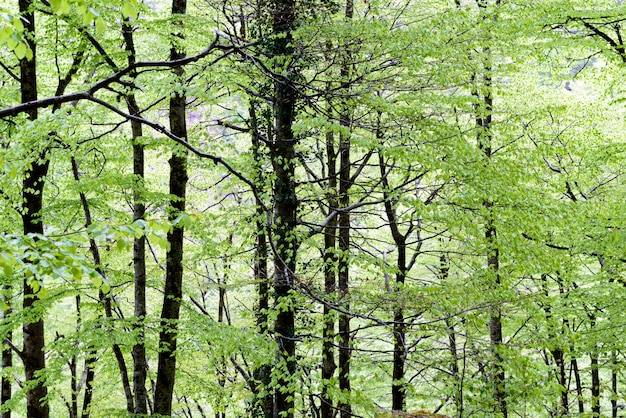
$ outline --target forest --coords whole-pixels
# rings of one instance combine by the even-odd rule
[[[182,417],[187,418],[343,418],[626,417],[626,233],[620,225],[626,225],[626,2],[613,0],[0,0],[0,418]]]

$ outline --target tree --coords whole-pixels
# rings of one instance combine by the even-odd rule
[[[182,225],[176,225],[175,221],[185,210],[185,198],[188,176],[186,167],[187,161],[185,151],[175,150],[169,161],[170,169],[170,191],[171,197],[169,219],[173,224],[172,230],[168,234],[168,245],[164,296],[161,317],[161,328],[159,340],[159,353],[158,368],[154,404],[155,413],[167,416],[172,415],[172,405],[176,371],[177,323],[179,319],[181,302],[183,295],[183,243],[184,231]],[[179,138],[187,138],[186,113],[186,95],[178,91],[170,100],[169,120],[170,124],[170,131]],[[185,57],[185,53],[176,42],[176,38],[184,38],[180,32],[175,33],[169,60],[174,61]],[[185,14],[187,5],[186,0],[172,0],[172,15],[179,19]],[[181,67],[174,71],[180,81],[184,73]]]

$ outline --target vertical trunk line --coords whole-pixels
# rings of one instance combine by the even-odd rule
[[[482,77],[483,85],[481,89],[478,74],[474,75],[473,80],[475,84],[473,94],[478,99],[475,107],[476,117],[477,139],[478,147],[485,157],[485,166],[487,167],[491,164],[492,150],[493,89],[492,78],[492,54],[489,44],[483,48],[481,59],[484,65]],[[493,383],[495,411],[504,418],[508,416],[506,397],[505,371],[500,348],[503,343],[502,318],[500,303],[496,301],[491,305],[489,324],[491,351],[493,355],[492,383]],[[482,203],[486,213],[485,238],[487,246],[487,274],[492,275],[496,293],[498,295],[501,285],[501,279],[499,265],[499,251],[497,239],[497,229],[495,223],[494,205],[492,199],[486,197]],[[488,4],[483,0],[477,0],[481,15],[486,11]]]
[[[166,273],[163,304],[162,308],[159,341],[158,365],[154,404],[155,413],[167,416],[171,415],[176,371],[176,356],[178,323],[182,298],[183,260],[183,245],[184,231],[182,226],[174,226],[167,236],[169,247],[166,257]],[[175,148],[169,161],[170,169],[170,175],[169,190],[171,194],[169,220],[174,221],[185,209],[186,186],[188,178],[186,166],[187,162],[186,152]],[[187,138],[186,111],[186,95],[178,91],[170,100],[169,122],[171,132],[181,138]],[[183,39],[183,35],[179,28],[174,34],[170,55],[171,61],[182,58],[186,55],[177,42]],[[172,0],[172,16],[180,18],[186,13],[186,0]],[[178,68],[173,70],[182,82],[183,68]],[[178,24],[182,26],[182,20]]]
[[[339,370],[338,377],[340,390],[342,394],[342,399],[338,406],[341,418],[348,418],[352,416],[352,411],[350,398],[351,388],[350,376],[351,346],[350,315],[342,312],[338,319],[339,349]],[[340,158],[339,187],[339,208],[347,208],[350,204],[349,192],[351,185],[350,173],[351,163],[350,157],[351,145],[351,104],[343,103],[340,118],[340,124],[342,128],[340,135],[339,154]],[[345,210],[339,214],[338,225],[338,246],[340,254],[338,266],[338,288],[342,307],[347,313],[350,309],[349,294],[349,273],[350,255],[351,223],[349,211]],[[346,55],[343,60],[341,70],[341,83],[344,90],[349,89],[350,65],[351,55],[349,50],[345,48]],[[353,0],[346,0],[345,18],[348,23],[352,20],[354,11]]]
[[[334,418],[335,410],[333,401],[328,393],[329,385],[337,367],[335,361],[335,323],[336,317],[334,311],[327,303],[323,305],[323,323],[322,336],[323,340],[322,355],[322,384],[320,418]],[[327,225],[324,230],[324,291],[327,298],[335,303],[336,283],[336,274],[337,256],[336,251],[337,215]],[[329,214],[337,209],[337,183],[335,137],[333,131],[327,131],[326,136],[326,147],[328,175],[327,202]],[[329,115],[332,115],[332,106],[329,105]]]
[[[404,312],[401,302],[396,302],[393,307],[394,322],[392,327],[393,341],[393,359],[391,393],[392,395],[392,410],[397,411],[404,411],[406,402],[405,366],[407,353],[406,342],[406,325],[404,321]],[[387,163],[384,160],[383,156],[379,154],[379,165],[382,182],[384,206],[392,237],[398,251],[398,256],[396,264],[397,270],[395,285],[392,291],[398,297],[394,297],[397,301],[403,289],[408,268],[407,265],[406,253],[407,247],[406,236],[401,233],[395,209],[392,200],[390,187],[388,179]]]
[[[257,327],[261,334],[267,334],[269,330],[268,317],[269,301],[268,260],[268,251],[266,225],[266,215],[263,203],[258,195],[255,198],[255,213],[256,239],[254,263],[254,279],[258,287],[258,310],[256,316]],[[254,179],[260,194],[265,188],[265,176],[263,170],[262,154],[260,149],[261,143],[259,136],[259,122],[257,116],[255,103],[250,103],[249,107],[252,153],[254,160]],[[255,416],[259,415],[263,418],[272,418],[274,401],[272,393],[266,390],[262,396],[260,391],[254,392],[255,399],[252,406]],[[255,381],[261,384],[264,388],[268,387],[271,381],[271,365],[263,364],[254,370],[253,376]],[[272,135],[268,126],[268,138]]]
[[[297,201],[295,177],[295,147],[297,140],[294,136],[292,128],[295,116],[296,91],[292,81],[292,70],[290,61],[293,57],[292,32],[295,21],[295,0],[274,0],[272,6],[273,32],[275,36],[272,41],[271,55],[277,58],[277,72],[282,73],[274,79],[274,99],[275,137],[270,146],[270,154],[275,177],[273,188],[274,204],[274,239],[276,251],[274,255],[275,272],[274,279],[275,304],[278,310],[274,326],[281,369],[275,394],[275,407],[274,416],[293,418],[294,410],[296,360],[295,355],[295,314],[291,295],[294,283],[298,242],[293,235],[297,222]]]
[[[10,377],[3,374],[0,385],[0,405],[3,406],[12,398],[12,380]],[[13,366],[13,356],[12,349],[2,342],[1,367],[3,372],[9,369]],[[8,307],[11,302],[11,288],[10,284],[2,285],[2,296],[1,301],[7,304]],[[10,307],[6,309],[2,309],[0,320],[3,320],[7,318],[11,315],[12,310]],[[11,410],[9,409],[0,413],[0,418],[11,418]],[[12,342],[13,336],[12,330],[6,334],[6,339]]]
[[[457,339],[457,335],[454,324],[450,318],[445,321],[448,334],[450,356],[451,358],[451,372],[455,385],[455,391],[453,396],[456,409],[456,416],[460,418],[463,416],[464,409],[463,392],[463,375],[460,371],[459,366],[459,359]],[[448,280],[449,276],[449,260],[446,253],[442,253],[440,257],[439,273],[441,281],[444,282]]]
[[[118,344],[113,343],[112,346],[117,362],[126,399],[127,408],[127,412],[132,413],[133,409],[133,400],[126,364],[121,349]],[[92,382],[95,375],[93,368],[97,354],[96,350],[91,347],[89,355],[85,363],[87,370],[87,375],[86,388],[81,417],[86,418],[89,416],[89,409],[92,398]],[[89,240],[89,250],[92,256],[96,270],[103,278],[107,277],[102,266],[99,249],[95,240],[91,237]],[[79,196],[83,210],[85,222],[85,227],[88,228],[93,224],[92,219],[91,212],[87,198],[84,192],[79,192]],[[103,306],[105,313],[105,317],[112,318],[111,304],[109,295],[104,295],[100,290],[99,295],[99,299]],[[71,156],[71,164],[73,177],[76,182],[80,182],[80,177],[78,164],[74,156]]]
[[[132,349],[133,368],[134,414],[147,414],[147,400],[148,396],[145,384],[147,376],[147,358],[146,360],[144,321],[147,314],[146,301],[146,261],[145,257],[146,239],[144,235],[134,238],[133,247],[134,291],[134,307],[135,327],[138,331],[137,340]],[[144,168],[145,164],[144,147],[141,138],[143,134],[141,123],[135,120],[131,120],[133,156],[134,191],[133,196],[133,221],[144,220],[146,211],[143,194],[144,182]],[[125,48],[128,53],[128,64],[133,65],[136,60],[136,53],[134,43],[133,29],[129,20],[125,19],[122,26],[122,31],[125,44]],[[124,96],[130,115],[139,115],[139,108],[135,97],[133,93]],[[137,76],[134,70],[130,75],[133,79]]]
[[[45,418],[49,417],[49,407],[45,398],[47,394],[47,389],[42,377],[37,376],[45,367],[45,334],[43,317],[23,324],[23,362],[25,374],[25,379],[29,386],[26,393],[27,411],[27,416],[32,417]],[[49,163],[46,150],[40,151],[34,150],[39,154],[25,174],[23,182],[23,195],[24,205],[22,217],[24,234],[44,234],[43,225],[40,217],[43,204],[43,194],[46,176],[48,171]],[[35,17],[31,7],[31,0],[19,0],[19,10],[23,20],[25,37],[33,54],[31,61],[25,58],[20,60],[20,86],[22,103],[37,100],[37,85],[35,27]],[[37,306],[39,298],[25,279],[23,286],[24,293],[23,300],[23,307],[26,311]],[[33,121],[37,119],[38,115],[37,109],[28,112],[29,119]]]

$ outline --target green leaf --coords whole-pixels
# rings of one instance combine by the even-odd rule
[[[13,51],[18,58],[21,59],[25,58],[27,54],[28,48],[24,42],[20,42],[14,49]]]
[[[100,289],[103,293],[107,294],[109,293],[111,289],[109,285],[107,283],[103,283],[100,287]]]
[[[50,0],[50,4],[52,8],[54,13],[58,15],[62,15],[68,13],[70,10],[70,5],[68,0]]]
[[[136,1],[134,0],[128,0],[123,3],[122,8],[122,15],[126,18],[132,18],[130,19],[136,20],[138,16],[138,5]]]
[[[101,277],[98,275],[97,275],[93,277],[92,280],[93,283],[96,288],[100,288],[102,286],[103,282],[102,277]]]
[[[95,21],[95,26],[96,30],[98,33],[102,33],[105,31],[106,27],[106,25],[104,21],[101,17],[97,17]]]

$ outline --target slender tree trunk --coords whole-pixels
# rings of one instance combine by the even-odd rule
[[[571,358],[571,368],[574,375],[577,397],[578,411],[580,415],[584,414],[584,409],[583,390],[581,378],[577,360],[576,358]]]
[[[147,363],[145,345],[144,321],[147,314],[146,303],[146,261],[145,254],[146,240],[145,235],[134,238],[133,249],[134,283],[134,315],[138,332],[137,341],[132,349],[133,367],[134,408],[134,414],[147,414],[147,400],[148,396],[145,384],[147,373]],[[144,146],[142,142],[142,124],[135,120],[131,120],[133,155],[133,173],[135,177],[135,185],[133,213],[133,221],[144,220],[146,209],[143,195],[144,183]],[[126,49],[128,53],[128,64],[133,65],[136,60],[136,56],[133,33],[133,29],[129,22],[125,20],[122,28]],[[139,108],[134,94],[130,94],[125,97],[129,113],[136,116],[139,112]],[[131,72],[130,77],[135,78],[137,72]]]
[[[85,379],[85,393],[83,399],[81,418],[89,418],[90,414],[93,397],[93,384],[95,377],[95,363],[97,358],[95,351],[85,360],[84,365],[85,370],[87,371]]]
[[[338,223],[338,246],[340,254],[338,262],[338,288],[342,307],[346,312],[350,309],[349,296],[350,230],[351,226],[350,219],[350,214],[348,210],[340,212]],[[339,386],[345,397],[349,396],[351,388],[350,379],[351,344],[350,319],[349,314],[340,312],[338,321],[339,349]],[[349,192],[350,184],[350,139],[348,134],[342,137],[340,143],[340,159],[339,204],[341,208],[347,208],[350,203]],[[339,403],[340,418],[351,418],[351,406],[349,401]]]
[[[168,242],[170,246],[167,252],[166,261],[166,273],[163,306],[161,316],[161,330],[159,338],[159,348],[157,378],[154,405],[155,413],[167,416],[171,415],[176,371],[177,326],[182,298],[183,258],[183,243],[184,231],[182,226],[175,226],[168,234]],[[169,161],[170,169],[170,193],[173,197],[170,203],[170,209],[169,217],[172,222],[175,218],[185,211],[186,186],[188,178],[186,166],[187,162],[186,152],[182,150],[175,150]],[[184,93],[178,93],[170,99],[170,110],[169,115],[171,132],[181,138],[187,138],[186,113],[186,97]],[[186,0],[172,0],[172,16],[181,18],[186,12]],[[174,60],[182,58],[186,55],[173,43],[169,59]],[[173,71],[182,80],[183,71],[181,67]],[[175,36],[182,39],[182,33],[178,32]]]
[[[569,415],[569,408],[567,372],[565,362],[565,354],[563,349],[559,346],[549,349],[557,367],[557,381],[560,387],[560,399],[558,409],[559,416],[564,416]],[[544,296],[548,299],[549,293],[547,283],[547,275],[541,275],[541,283]],[[552,319],[552,310],[550,304],[542,306],[546,316],[546,322],[549,323]],[[558,331],[552,330],[551,327],[548,331],[549,341],[558,341]],[[562,330],[566,329],[567,323],[563,321]],[[560,282],[559,285],[560,294],[564,293]]]
[[[490,339],[493,355],[493,381],[496,411],[506,418],[508,413],[507,409],[505,379],[505,372],[503,364],[503,359],[500,353],[500,348],[503,342],[501,310],[496,300],[491,308],[491,314],[489,323]],[[488,257],[487,261],[488,269],[495,277],[494,284],[497,291],[500,287],[501,283],[499,269],[499,252],[497,245],[496,229],[491,218],[489,219],[486,232],[486,239],[491,253]],[[491,204],[487,203],[486,205],[491,212]]]
[[[396,303],[393,308],[394,319],[393,330],[393,363],[391,393],[392,393],[392,409],[395,411],[404,411],[406,394],[405,373],[406,349],[406,326],[404,322],[404,310],[400,303]],[[398,252],[396,265],[397,269],[396,280],[393,292],[397,294],[402,292],[405,281],[407,269],[407,263],[406,252],[407,248],[406,239],[407,235],[401,233],[395,209],[391,200],[390,191],[390,186],[387,178],[388,176],[387,167],[383,157],[379,155],[379,165],[382,181],[385,212],[388,220],[392,236]]]
[[[256,228],[257,234],[256,239],[254,269],[254,277],[258,285],[258,301],[257,324],[260,333],[265,334],[269,331],[268,317],[270,284],[268,274],[268,251],[266,227],[266,213],[258,195],[255,199],[256,207]],[[259,191],[263,190],[265,181],[262,164],[262,157],[260,152],[261,140],[258,136],[259,127],[255,104],[251,103],[249,108],[252,132],[252,151],[255,163],[255,180]],[[257,398],[253,406],[255,414],[259,414],[263,418],[273,418],[274,397],[271,391],[265,391],[264,395],[255,392]],[[258,367],[254,372],[254,379],[267,388],[271,381],[271,367],[268,363]],[[267,139],[271,139],[271,129],[268,122],[268,128]]]
[[[601,416],[600,413],[600,394],[601,396],[599,361],[599,357],[597,352],[590,353],[591,384],[591,394],[592,416],[597,418]]]
[[[394,343],[394,351],[392,393],[392,410],[404,411],[406,400],[405,367],[406,355],[406,326],[404,322],[404,312],[402,306],[396,306],[394,309],[394,323],[393,327]],[[396,291],[401,293],[405,280],[405,272],[402,270],[396,274]],[[398,249],[398,266],[406,263],[406,245],[404,242]]]
[[[349,294],[350,290],[349,276],[350,268],[350,214],[347,210],[339,214],[338,230],[339,250],[340,254],[338,262],[338,287],[342,308],[346,311],[350,310]],[[339,315],[339,388],[346,399],[350,394],[350,360],[351,356],[350,315],[342,312]],[[339,176],[339,206],[346,209],[350,204],[350,197],[348,193],[350,186],[350,139],[342,138],[340,146],[341,168]],[[341,418],[348,418],[352,416],[352,408],[349,400],[339,404]]]
[[[12,397],[12,380],[10,377],[3,374],[0,386],[0,405],[4,406]],[[2,371],[5,372],[13,366],[13,356],[12,349],[2,342],[2,357],[1,361]],[[9,284],[3,286],[2,290],[3,292],[2,301],[8,305],[10,303],[11,285]],[[11,308],[2,309],[2,315],[1,319],[3,320],[11,315]],[[0,413],[0,418],[11,418],[11,410],[9,409]],[[7,332],[6,339],[12,342],[13,336],[13,332]]]
[[[446,319],[446,324],[448,335],[450,356],[451,358],[451,373],[455,386],[455,391],[453,396],[456,409],[456,416],[460,418],[463,414],[464,407],[463,400],[463,376],[460,372],[459,365],[459,359],[457,341],[457,335],[454,324],[451,319]],[[446,281],[449,276],[449,263],[448,258],[445,253],[440,256],[440,278],[442,282]]]
[[[555,349],[550,351],[557,366],[557,374],[558,372],[557,380],[560,386],[560,393],[561,391],[560,401],[559,414],[565,416],[569,415],[569,409],[568,388],[566,370],[564,359],[564,353],[562,349]]]
[[[42,377],[38,376],[45,368],[45,334],[43,317],[23,324],[23,344],[22,357],[25,373],[25,378],[29,386],[26,395],[28,417],[45,418],[49,417],[49,407],[44,399],[47,395],[47,389]],[[26,171],[23,182],[23,198],[24,202],[22,218],[24,234],[44,234],[43,225],[40,217],[43,204],[43,192],[49,165],[47,152],[43,151]],[[27,41],[33,53],[31,61],[25,58],[20,61],[20,79],[21,99],[22,103],[37,100],[37,85],[35,27],[35,16],[31,9],[31,0],[19,0],[19,8],[24,25]],[[39,299],[26,279],[24,281],[23,309],[27,311],[36,306]],[[37,120],[37,109],[28,112],[29,120]]]
[[[68,364],[70,371],[70,397],[71,401],[69,407],[70,418],[78,418],[78,389],[79,379],[77,370],[78,358],[76,354],[73,354],[69,360]],[[77,333],[81,331],[82,318],[81,311],[81,299],[80,295],[76,295],[75,299],[76,311],[76,331]]]
[[[292,80],[291,69],[274,78],[274,96],[275,138],[269,145],[271,159],[275,177],[273,188],[275,229],[274,236],[274,292],[277,311],[274,329],[282,368],[276,389],[274,417],[294,418],[294,410],[295,383],[293,379],[296,369],[295,348],[295,313],[292,304],[292,291],[294,283],[298,242],[293,235],[297,222],[297,201],[295,177],[295,146],[297,141],[292,130],[295,114],[296,92]],[[295,20],[295,0],[274,0],[271,5],[274,38],[271,54],[279,60],[288,59],[293,53],[292,38],[291,34]]]
[[[134,409],[133,404],[133,399],[125,360],[121,349],[118,344],[112,343],[112,349],[116,358],[126,399],[127,408],[127,412],[131,413]],[[90,407],[93,393],[92,389],[92,385],[95,375],[95,371],[93,368],[97,354],[96,349],[91,349],[85,364],[87,369],[86,390],[83,401],[82,418],[87,418],[90,413]],[[103,278],[107,278],[101,262],[100,252],[95,239],[89,238],[89,250],[92,256],[96,270]],[[85,222],[85,227],[88,228],[93,224],[91,212],[87,198],[84,192],[79,192],[79,196],[83,210]],[[99,295],[99,299],[103,306],[105,313],[105,317],[112,318],[112,313],[110,295],[105,295],[100,290]],[[73,176],[76,182],[80,181],[80,177],[78,165],[76,160],[72,155],[71,160],[71,164]]]
[[[323,305],[323,326],[322,335],[323,339],[322,358],[322,373],[321,418],[334,418],[336,414],[333,401],[328,392],[328,387],[337,367],[335,361],[335,328],[336,316],[334,310],[327,304]],[[335,216],[327,225],[324,230],[324,288],[326,297],[334,301],[336,290],[336,282],[337,262],[336,249],[337,217]],[[337,208],[337,201],[336,196],[337,186],[335,138],[333,132],[329,131],[326,135],[326,145],[328,176],[328,187],[327,198],[329,214]]]
[[[611,392],[612,390],[611,396],[612,418],[617,418],[617,414],[618,408],[617,399],[618,393],[617,394],[618,383],[618,372],[617,353],[615,349],[611,352],[611,363],[612,367],[611,372]]]
[[[339,313],[338,324],[339,346],[339,368],[338,377],[340,389],[346,402],[339,402],[340,418],[350,418],[352,414],[351,402],[349,398],[351,391],[350,371],[351,355],[351,342],[350,319],[349,313]],[[339,187],[339,207],[348,208],[350,204],[351,172],[351,139],[350,135],[352,106],[344,102],[339,124],[344,128],[340,135],[339,154],[340,158]],[[349,295],[350,249],[351,229],[350,213],[347,209],[339,213],[338,226],[338,246],[340,254],[338,262],[338,289],[342,307],[346,312],[350,310]],[[341,70],[342,88],[347,90],[349,86],[350,68],[350,54],[346,48],[347,55],[344,59]],[[353,18],[353,11],[354,7],[353,0],[346,0],[345,17],[348,21]]]
[[[479,54],[479,58],[483,63],[482,73],[475,73],[472,78],[473,86],[472,94],[476,97],[475,113],[477,133],[477,143],[485,158],[487,167],[491,163],[492,151],[493,86],[492,77],[492,50],[487,46],[482,49],[482,55]],[[497,300],[492,303],[489,323],[490,341],[493,358],[492,365],[492,380],[494,396],[495,411],[506,418],[508,414],[506,399],[505,374],[503,359],[500,353],[500,348],[503,343],[502,322],[502,317],[500,305]],[[491,282],[497,294],[501,286],[501,279],[499,265],[499,253],[493,201],[486,197],[482,202],[487,214],[485,230],[485,238],[488,250],[487,259],[487,272],[491,277]],[[476,0],[481,14],[486,12],[488,5],[487,0]],[[495,6],[499,5],[499,0],[495,0]]]

